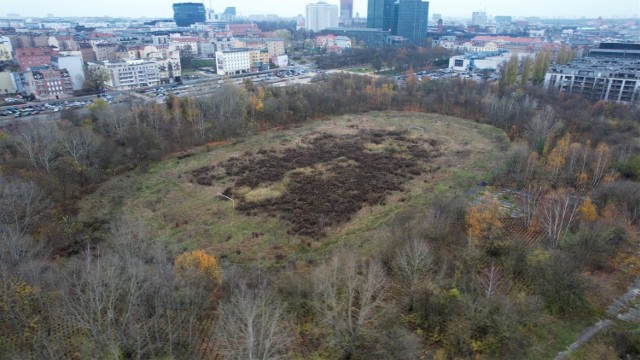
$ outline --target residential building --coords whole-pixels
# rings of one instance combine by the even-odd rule
[[[119,46],[114,43],[98,43],[94,45],[94,50],[96,57],[96,61],[104,61],[113,60],[117,59],[116,54]]]
[[[475,46],[482,47],[489,43],[495,43],[499,49],[506,50],[517,53],[526,52],[530,53],[538,50],[543,46],[544,42],[542,39],[538,38],[519,37],[501,36],[484,36],[477,36],[471,39],[471,43]]]
[[[58,70],[66,69],[72,81],[74,91],[78,91],[82,88],[85,78],[84,68],[84,64],[81,56],[64,56],[61,55],[57,56],[53,56],[51,62],[54,69],[60,69]]]
[[[352,45],[351,39],[345,36],[337,36],[334,41],[335,45],[336,46],[343,50],[345,49],[349,49],[353,46]]]
[[[397,18],[397,31],[392,34],[395,35],[402,36],[408,42],[415,44],[422,44],[425,40],[427,36],[428,12],[429,2],[418,0],[400,0],[397,6]]]
[[[24,72],[17,72],[11,73],[14,79],[13,82],[15,85],[17,93],[25,94],[29,92],[29,83],[32,81],[33,75],[31,71],[26,71]]]
[[[167,35],[153,35],[151,36],[152,40],[152,44],[155,46],[163,45],[167,45],[171,42],[171,38],[170,35],[166,34]]]
[[[17,92],[17,88],[15,82],[14,75],[10,72],[0,72],[0,94],[3,95],[12,94]]]
[[[392,16],[395,0],[368,0],[367,17],[367,28],[376,29],[380,29],[384,31],[391,31],[392,25]]]
[[[313,4],[308,4],[306,7],[306,29],[317,32],[324,29],[338,26],[338,6],[321,1]]]
[[[241,48],[262,49],[266,49],[271,57],[282,55],[285,53],[284,40],[277,38],[233,38],[230,40],[233,48]]]
[[[561,92],[579,94],[583,95],[593,100],[605,100],[625,102],[637,101],[640,96],[640,64],[639,60],[584,58],[563,66],[551,66],[545,77],[545,85],[550,89],[555,89]]]
[[[629,43],[607,42],[599,44],[598,48],[593,49],[590,51],[588,56],[592,58],[599,58],[636,59],[640,59],[640,43]]]
[[[112,62],[106,61],[87,64],[90,67],[97,67],[109,74],[109,80],[105,85],[109,88],[115,90],[129,90],[143,87],[156,86],[160,84],[160,70],[157,64],[151,61],[145,60],[121,60]]]
[[[163,59],[146,59],[157,66],[158,70],[158,76],[161,84],[166,84],[180,81],[181,77],[181,64],[180,60],[179,53],[172,53],[171,56]]]
[[[206,13],[204,5],[201,3],[193,3],[189,2],[187,3],[177,3],[173,4],[174,20],[178,27],[188,27],[197,23],[204,23],[206,20]]]
[[[487,24],[487,20],[488,20],[486,12],[482,11],[477,11],[472,13],[472,18],[471,23],[472,25],[481,26],[486,26]]]
[[[48,45],[54,48],[59,51],[78,51],[79,47],[77,43],[72,36],[50,36],[48,39]]]
[[[229,24],[225,26],[226,32],[230,32],[232,36],[237,37],[258,37],[261,32],[257,25],[253,23],[244,23],[242,24]]]
[[[272,57],[271,57],[266,49],[251,49],[250,52],[250,62],[252,66],[255,66],[261,64],[269,64],[269,62]]]
[[[190,49],[194,55],[200,55],[199,48],[199,43],[203,42],[207,43],[209,40],[202,38],[192,37],[172,36],[170,40],[170,49],[173,51],[177,51],[185,49]]]
[[[73,96],[73,83],[68,71],[65,69],[53,69],[49,70],[44,70],[32,71],[32,75],[29,79],[29,92],[33,94],[39,100],[49,100],[65,98]]]
[[[496,23],[501,24],[510,24],[512,21],[512,16],[495,16],[494,19]]]
[[[320,32],[324,35],[330,34],[338,36],[345,36],[351,39],[352,43],[367,47],[381,47],[386,44],[386,40],[391,33],[380,30],[382,29],[360,28],[328,28]]]
[[[13,50],[13,45],[12,47],[11,41],[9,37],[1,36],[0,37],[0,61],[7,61],[12,60],[13,56],[12,54]]]
[[[21,70],[25,71],[30,68],[43,66],[51,64],[51,57],[58,54],[58,52],[49,47],[40,47],[36,48],[15,48],[16,60],[17,60]]]
[[[550,89],[554,89],[565,93],[580,94],[593,100],[606,100],[620,102],[632,102],[640,100],[640,43],[623,43],[607,42],[600,44],[598,48],[592,49],[586,57],[573,61],[566,65],[554,65],[550,67],[545,77],[545,86]]]
[[[95,50],[94,52],[93,48],[90,43],[85,42],[81,42],[78,44],[79,46],[82,58],[85,63],[88,62],[92,62],[97,60]]]
[[[226,75],[244,73],[249,72],[251,68],[251,50],[245,48],[243,49],[233,49],[216,52],[216,63],[217,73],[221,75]]]

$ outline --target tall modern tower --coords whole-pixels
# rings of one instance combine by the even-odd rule
[[[306,29],[318,32],[317,31],[338,26],[338,6],[328,4],[325,2],[321,1],[313,4],[308,4],[306,7]]]
[[[397,29],[396,34],[405,38],[409,43],[420,44],[427,38],[428,12],[429,2],[418,0],[400,0],[397,6],[397,20]]]
[[[393,10],[394,0],[368,0],[367,19],[367,28],[374,28],[381,29],[385,31],[390,31],[392,27],[392,14]]]
[[[206,22],[206,13],[204,5],[201,3],[174,3],[173,6],[174,16],[174,20],[179,27],[189,27],[189,26],[199,22]]]
[[[351,20],[353,17],[353,0],[341,0],[340,3],[340,18],[343,22],[346,20]]]

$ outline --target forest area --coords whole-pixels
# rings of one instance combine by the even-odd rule
[[[534,86],[510,84],[495,85],[464,80],[408,82],[402,88],[390,80],[340,74],[309,86],[266,87],[247,82],[242,86],[226,85],[214,96],[194,99],[169,96],[164,104],[133,104],[117,108],[96,101],[88,118],[67,111],[59,122],[47,121],[10,127],[0,133],[0,358],[75,359],[93,358],[352,359],[437,359],[552,358],[572,342],[581,328],[606,315],[606,309],[640,274],[640,260],[637,253],[640,210],[640,156],[638,149],[640,110],[637,105],[594,102],[573,95],[550,93]],[[439,193],[423,212],[401,212],[381,227],[366,253],[346,246],[333,252],[306,271],[263,269],[259,265],[223,266],[219,255],[195,248],[171,253],[151,236],[145,224],[132,214],[113,220],[82,221],[78,202],[111,178],[145,170],[162,159],[186,157],[226,141],[330,119],[337,115],[366,113],[373,111],[422,112],[453,116],[496,127],[511,141],[503,160],[488,170],[491,191],[471,202],[461,193]],[[614,326],[589,351],[594,358],[634,358],[640,356],[637,318]],[[335,146],[319,144],[321,151]],[[391,134],[404,142],[404,134]],[[229,172],[239,165],[228,163]]]

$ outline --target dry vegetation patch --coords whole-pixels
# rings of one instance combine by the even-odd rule
[[[241,157],[234,157],[215,165],[199,168],[191,172],[192,180],[201,185],[209,185],[225,176],[234,179],[234,185],[226,190],[224,194],[240,200],[238,210],[248,215],[264,212],[278,215],[292,225],[290,231],[296,234],[317,238],[323,235],[326,228],[350,221],[353,215],[365,206],[385,205],[386,198],[391,192],[403,190],[406,182],[426,172],[436,171],[439,166],[431,166],[432,160],[441,156],[438,140],[426,137],[419,138],[406,136],[409,132],[364,129],[354,134],[335,134],[324,133],[305,136],[301,140],[302,145],[285,148],[280,150],[262,149],[254,153],[246,153]],[[224,169],[224,174],[220,173],[219,168]]]
[[[365,114],[341,116],[290,129],[266,132],[209,149],[203,147],[188,157],[167,159],[141,171],[135,171],[112,179],[79,203],[85,220],[104,219],[111,221],[122,214],[134,214],[146,223],[156,238],[178,253],[195,248],[203,248],[233,262],[246,263],[257,262],[279,267],[294,263],[301,266],[340,243],[361,244],[375,237],[377,230],[404,208],[426,209],[432,196],[453,192],[461,193],[485,178],[508,142],[504,134],[492,127],[442,115],[392,112],[374,112]],[[219,195],[225,191],[234,198],[236,207]],[[325,235],[321,242],[310,238],[320,238]]]

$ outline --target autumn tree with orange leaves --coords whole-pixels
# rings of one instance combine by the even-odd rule
[[[503,228],[503,224],[499,217],[499,203],[495,200],[487,202],[470,207],[467,211],[466,219],[467,227],[467,233],[469,237],[469,249],[473,246],[485,246],[489,245],[499,237]]]
[[[200,275],[214,280],[217,285],[221,282],[221,270],[217,258],[214,256],[209,254],[202,250],[196,250],[184,253],[177,257],[175,261],[175,266],[179,273],[189,276],[196,275],[196,276]]]

